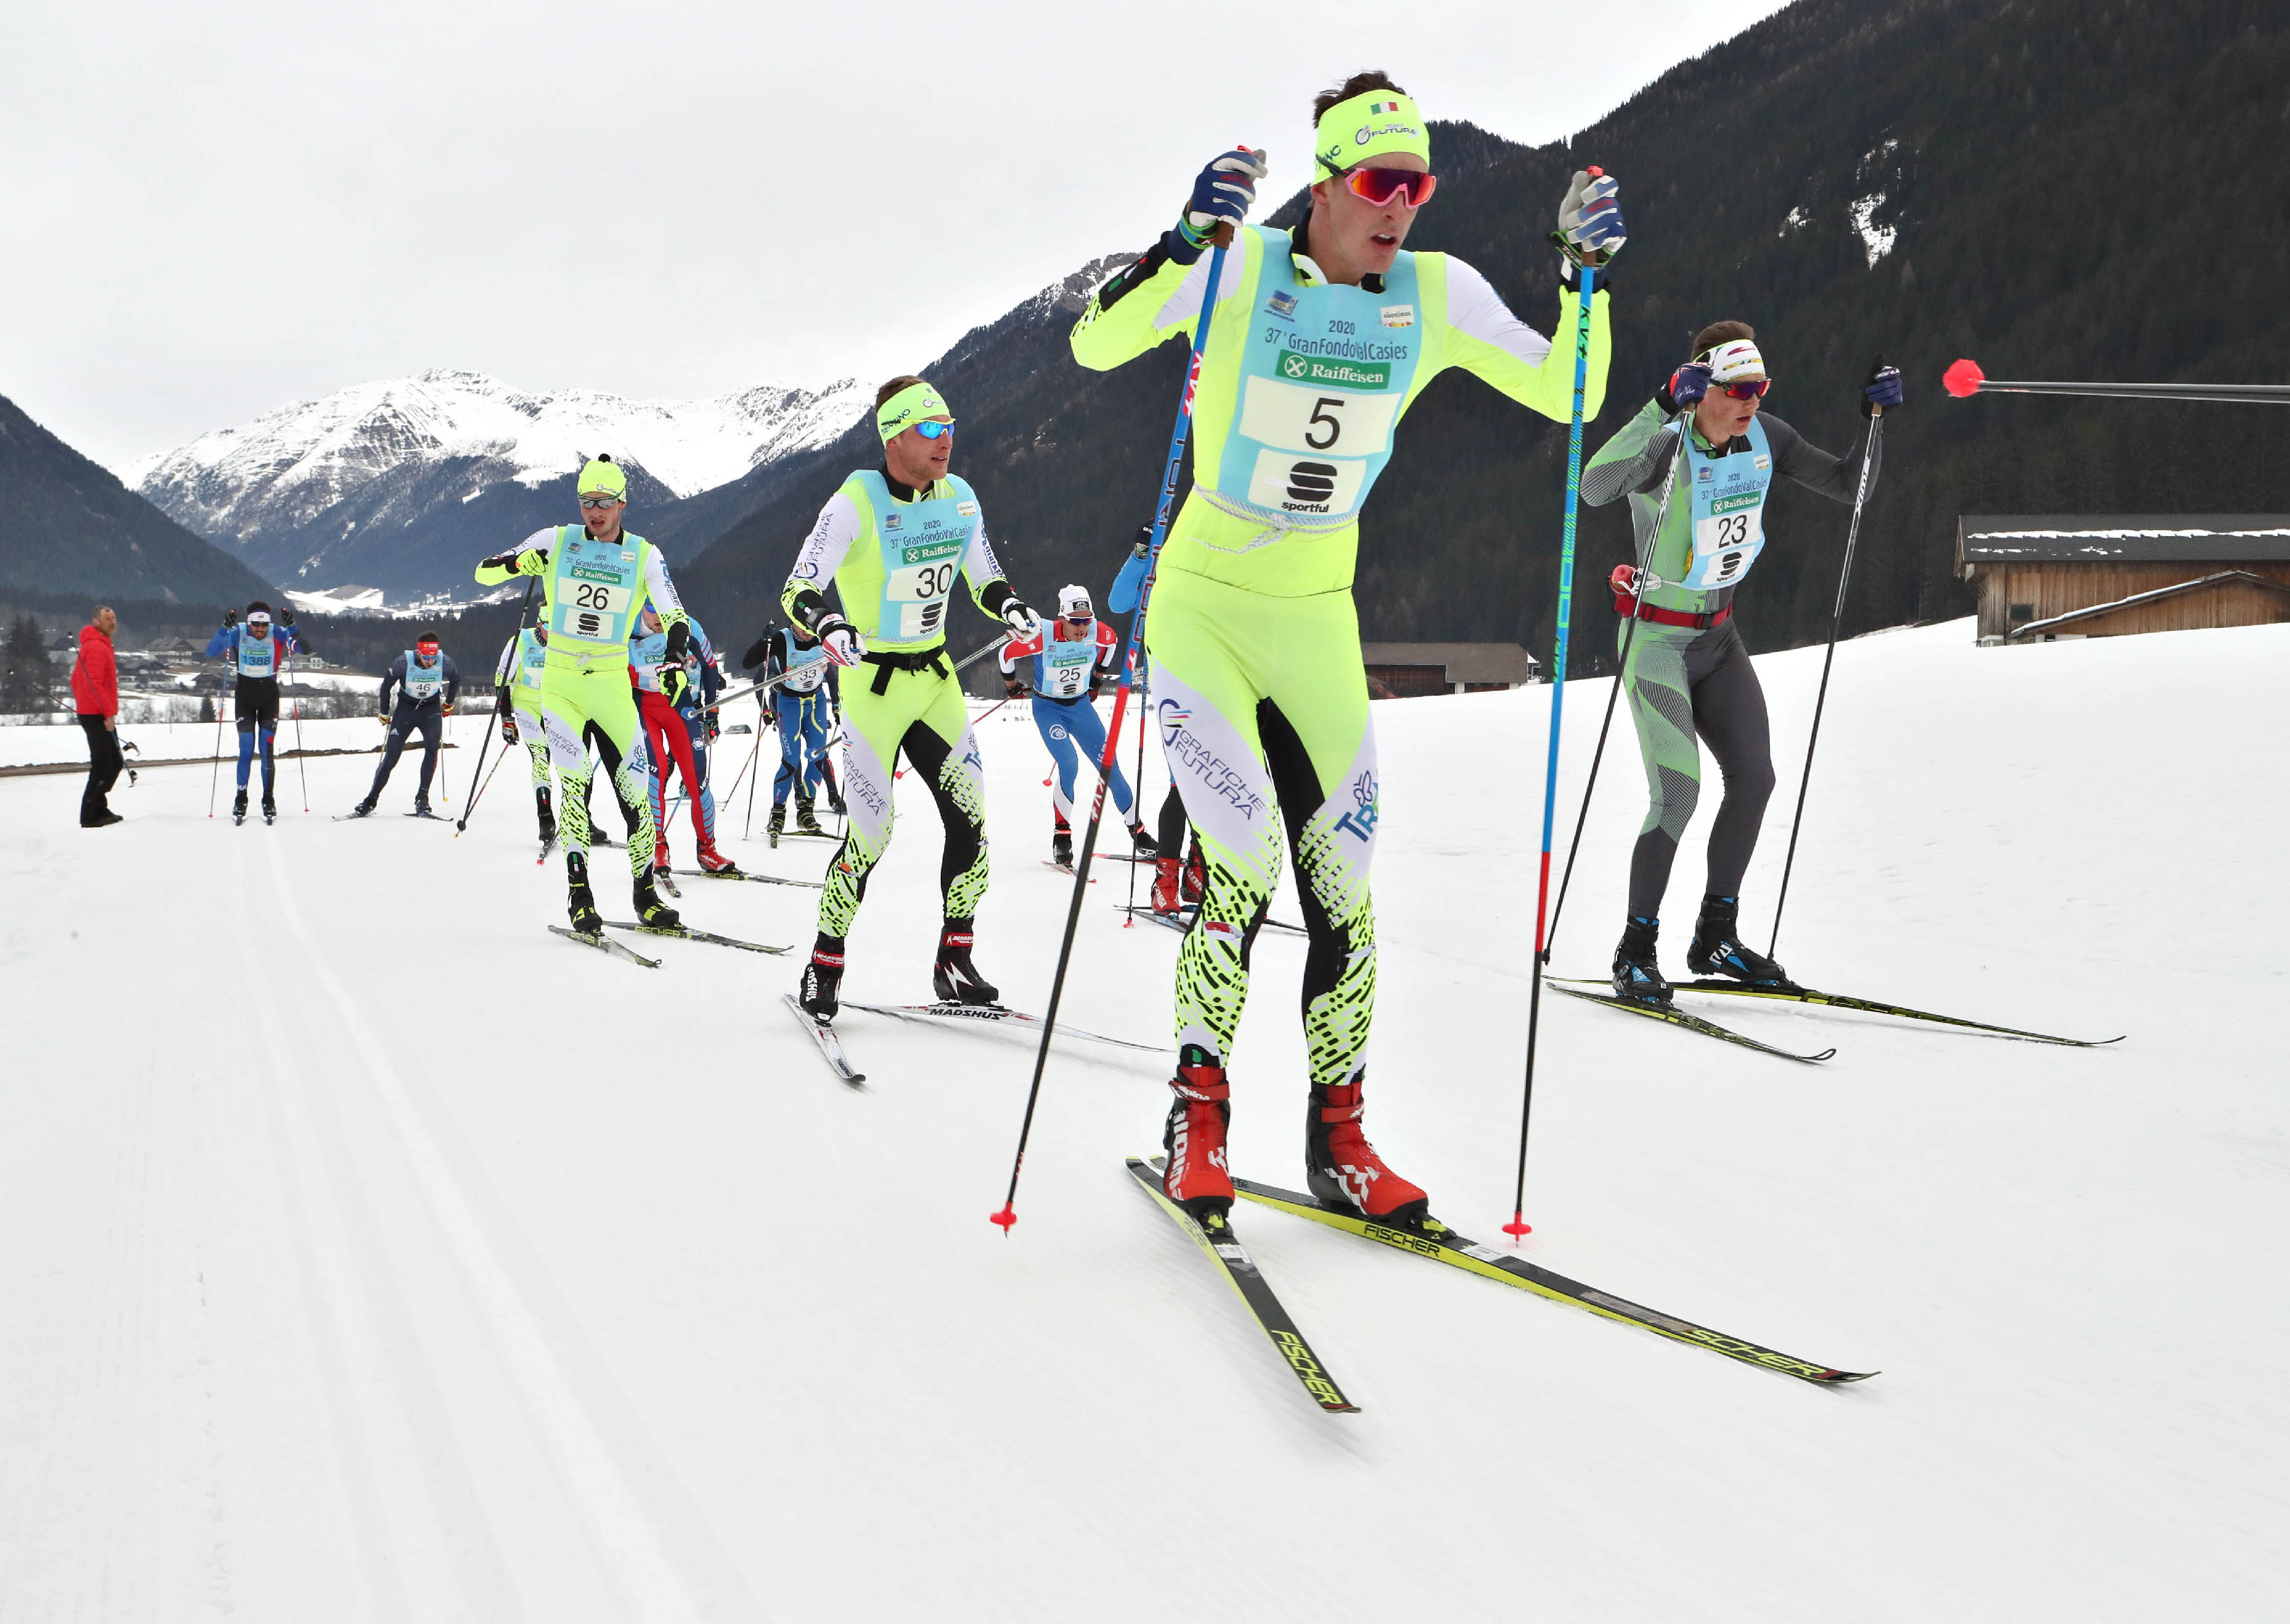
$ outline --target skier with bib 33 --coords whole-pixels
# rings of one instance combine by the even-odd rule
[[[252,760],[259,748],[261,767],[260,812],[267,823],[276,819],[274,740],[281,708],[280,673],[285,660],[294,652],[306,651],[297,636],[291,606],[274,628],[268,604],[258,599],[248,605],[244,625],[239,624],[236,612],[227,612],[223,624],[205,648],[207,658],[225,657],[236,677],[234,698],[238,737],[234,823],[243,822],[247,808]]]
[[[798,1004],[813,1020],[830,1021],[837,1011],[847,937],[870,873],[892,837],[893,777],[901,751],[935,800],[946,832],[941,873],[943,923],[932,979],[939,1001],[989,1004],[1000,996],[973,965],[974,917],[989,883],[982,764],[962,690],[944,651],[946,611],[958,575],[967,577],[976,605],[1021,638],[1039,631],[1037,616],[1013,590],[991,549],[974,492],[949,470],[955,422],[941,393],[919,377],[900,376],[879,388],[875,421],[884,451],[883,467],[853,472],[821,510],[781,596],[784,612],[819,641],[835,667],[872,666],[870,681],[856,671],[843,687],[847,821],[844,840],[827,872],[813,956],[804,972]],[[823,596],[831,580],[840,602],[839,612]]]
[[[770,713],[780,740],[782,759],[775,775],[768,830],[773,840],[785,829],[789,799],[793,796],[798,834],[826,836],[816,817],[815,798],[822,785],[829,789],[831,805],[836,793],[827,776],[827,747],[834,719],[834,689],[827,654],[816,638],[795,626],[776,626],[749,648],[744,667],[760,667],[763,680],[781,679],[769,694]]]
[[[1426,1193],[1386,1166],[1363,1132],[1365,1056],[1373,1012],[1376,954],[1368,878],[1379,808],[1378,772],[1353,587],[1362,507],[1390,454],[1396,422],[1439,372],[1461,366],[1517,403],[1562,422],[1572,414],[1574,358],[1517,320],[1480,273],[1445,253],[1405,252],[1404,241],[1436,188],[1428,127],[1414,102],[1383,73],[1364,73],[1317,98],[1309,218],[1292,231],[1242,226],[1262,162],[1243,148],[1205,168],[1179,222],[1139,261],[1102,286],[1072,330],[1071,348],[1083,366],[1108,370],[1195,327],[1206,298],[1216,300],[1193,405],[1193,487],[1166,535],[1143,630],[1163,745],[1206,857],[1207,892],[1178,956],[1174,1021],[1179,1056],[1165,1134],[1165,1193],[1199,1218],[1229,1211],[1227,1058],[1247,992],[1251,945],[1267,914],[1281,858],[1276,812],[1285,822],[1310,941],[1302,985],[1309,1086],[1305,1148],[1309,1188],[1323,1202],[1390,1223],[1429,1222]],[[1558,329],[1576,328],[1575,263],[1601,262],[1622,240],[1613,181],[1579,174],[1561,205]],[[1591,312],[1586,412],[1599,408],[1610,347],[1604,284]],[[1217,288],[1207,288],[1211,236],[1237,228]]]
[[[1700,735],[1724,774],[1724,796],[1709,833],[1706,892],[1686,961],[1693,972],[1767,985],[1787,980],[1782,967],[1740,940],[1739,894],[1774,780],[1765,696],[1734,617],[1734,595],[1766,545],[1762,510],[1776,476],[1846,505],[1854,501],[1869,442],[1841,460],[1759,408],[1773,382],[1749,324],[1727,320],[1708,326],[1694,339],[1693,356],[1590,460],[1581,478],[1581,500],[1597,507],[1628,493],[1643,577],[1636,564],[1618,565],[1610,580],[1628,653],[1621,677],[1644,759],[1651,802],[1630,863],[1627,920],[1612,969],[1616,996],[1659,1006],[1671,998],[1656,961],[1659,912],[1680,838],[1699,801]],[[1862,412],[1899,406],[1903,397],[1898,369],[1878,365],[1862,383]],[[1671,470],[1681,446],[1675,419],[1690,411],[1682,466]],[[1867,471],[1873,490],[1882,455]]]
[[[1074,858],[1070,828],[1077,782],[1084,769],[1093,774],[1104,749],[1105,728],[1094,705],[1101,687],[1117,680],[1121,642],[1112,628],[1098,619],[1087,590],[1070,584],[1061,590],[1059,616],[1037,635],[1005,644],[998,658],[1007,692],[1013,700],[1032,689],[1031,716],[1054,763],[1053,862],[1069,867]],[[1155,841],[1145,830],[1130,786],[1117,764],[1108,782],[1112,799],[1125,822],[1141,860],[1156,855]],[[1026,677],[1017,675],[1021,660],[1031,666]]]
[[[586,463],[575,486],[583,523],[537,531],[517,549],[482,560],[474,572],[477,583],[493,587],[521,575],[540,577],[547,635],[539,712],[561,789],[561,818],[572,929],[584,937],[601,939],[603,921],[597,909],[588,871],[589,748],[591,740],[631,827],[629,852],[637,921],[657,928],[674,928],[681,917],[659,897],[651,870],[655,833],[650,804],[647,756],[629,674],[628,637],[646,603],[655,606],[669,631],[662,652],[674,668],[663,679],[681,692],[687,620],[663,561],[650,541],[624,532],[627,476],[607,455]]]

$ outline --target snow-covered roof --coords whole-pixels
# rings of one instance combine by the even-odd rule
[[[2110,564],[2162,562],[2216,563],[2290,562],[2290,515],[2178,515],[1959,516],[1958,572],[1978,564],[2039,562]]]

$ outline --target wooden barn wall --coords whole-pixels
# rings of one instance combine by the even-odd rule
[[[1978,636],[2006,636],[2013,624],[2008,611],[2015,603],[2033,605],[2031,620],[2039,620],[2230,569],[2241,569],[2290,586],[2290,564],[2160,563],[2099,565],[2056,562],[1973,566],[1979,590]],[[2290,600],[2248,587],[2230,584],[2074,624],[2062,631],[2090,636],[2109,636],[2269,623],[2290,618]]]

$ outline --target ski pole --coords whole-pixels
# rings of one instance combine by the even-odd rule
[[[2119,383],[2098,381],[2067,382],[1989,380],[1975,361],[1962,357],[1943,372],[1943,387],[1950,395],[1961,398],[1987,393],[2018,393],[2034,395],[2239,404],[2290,404],[2290,386]]]
[[[1133,809],[1137,814],[1141,827],[1145,718],[1150,712],[1149,684],[1149,660],[1141,683],[1140,702],[1138,708],[1138,740],[1135,773],[1132,782]],[[1134,928],[1134,892],[1139,863],[1133,861],[1128,865],[1129,877],[1127,898],[1125,912],[1124,929]]]
[[[299,695],[292,698],[295,729],[295,748],[298,764],[298,772],[305,802],[304,812],[308,814],[307,777],[307,755],[300,723]],[[292,684],[292,661],[290,654],[287,663],[287,684],[291,693]]]
[[[211,772],[211,785],[209,819],[212,818],[219,779],[220,748],[226,695],[219,691],[214,700],[216,724],[213,749],[213,766]],[[219,665],[218,673],[223,668]]]
[[[1539,957],[1548,964],[1565,900],[1617,700],[1624,684],[1629,657],[1639,618],[1634,612],[1624,630],[1613,684],[1610,691],[1560,885]],[[1652,564],[1684,456],[1689,412],[1681,411],[1671,425],[1679,437],[1653,528],[1637,554],[1638,592],[1645,591]]]
[[[1869,429],[1830,632],[1785,863],[1777,899],[1768,957],[1774,953],[1793,864],[1826,696],[1850,580],[1871,468],[1876,461],[1881,444],[1882,407],[1872,405]],[[1881,355],[1875,364],[1882,367]]]
[[[1084,843],[1076,868],[1076,878],[1004,1207],[989,1217],[1007,1236],[1015,1222],[1014,1198],[1041,1087],[1082,908],[1120,731],[1133,682],[1160,550],[1167,534],[1227,251],[1234,232],[1228,221],[1218,227],[1184,384],[1182,388],[1149,548],[1147,571],[1128,634],[1112,724],[1107,734]]]
[[[508,758],[509,752],[506,744],[502,752],[493,758],[493,766],[478,784],[478,788],[470,798],[462,818],[457,825],[456,838],[458,838],[469,815],[473,814],[476,804],[489,786],[492,776],[496,775],[502,763]]]
[[[757,786],[760,780],[760,747],[765,726],[765,704],[759,695],[758,701],[758,714],[749,765],[755,769],[754,776],[749,781],[743,839],[752,839],[752,818]]]
[[[1531,1230],[1523,1215],[1524,1187],[1543,965],[1543,940],[1569,635],[1591,316],[1597,275],[1596,267],[1580,267],[1575,365],[1559,588],[1557,604],[1556,640],[1542,822],[1534,956],[1533,960],[1514,1216],[1502,1228],[1517,1241]]]
[[[520,653],[519,640],[539,577],[530,577],[518,617],[518,636],[513,636],[507,653],[508,660],[508,672],[512,678],[517,676]],[[474,783],[477,772],[483,770],[492,738],[500,720],[500,707],[498,697],[481,744],[480,754],[473,769],[472,779]],[[456,839],[465,829],[468,818],[474,811],[476,798],[474,795],[456,822]],[[496,690],[506,685],[497,680],[502,674],[502,668],[496,667]],[[508,755],[506,744],[502,756]]]

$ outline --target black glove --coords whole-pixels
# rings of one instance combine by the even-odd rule
[[[279,616],[279,623],[291,631],[296,625],[296,611],[291,606],[284,610]]]
[[[500,730],[505,745],[516,745],[519,741],[518,729],[514,716],[504,709],[501,716]]]
[[[237,612],[235,609],[226,610],[221,629],[227,631],[235,628],[237,620]]]
[[[690,686],[689,679],[681,663],[668,666],[661,674],[661,692],[673,708]]]
[[[1023,697],[1028,691],[1023,680],[1014,676],[1005,677],[1005,695],[1010,699]]]
[[[1149,523],[1140,526],[1133,548],[1133,555],[1140,559],[1149,554],[1153,525]]]
[[[689,621],[678,620],[670,626],[668,631],[663,659],[670,663],[680,664],[684,659],[689,644],[690,636]]]
[[[1862,409],[1864,418],[1872,417],[1875,409],[1893,410],[1902,406],[1904,399],[1902,375],[1897,368],[1886,365],[1880,354],[1875,360],[1863,385]]]
[[[478,568],[495,568],[514,572],[517,571],[523,555],[520,550],[490,556],[481,561]]]
[[[704,738],[711,743],[719,736],[720,729],[717,711],[710,710],[704,713]]]

